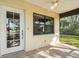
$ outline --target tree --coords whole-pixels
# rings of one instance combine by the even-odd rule
[[[79,15],[75,15],[66,17],[60,19],[60,33],[63,34],[75,34],[79,35]]]

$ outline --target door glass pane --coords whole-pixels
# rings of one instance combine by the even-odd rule
[[[6,15],[7,17],[6,21],[7,33],[7,48],[16,47],[16,46],[20,46],[20,17],[19,13],[15,13],[11,12],[8,11]]]
[[[20,17],[19,13],[14,13],[14,19],[20,19]]]
[[[11,12],[7,11],[7,18],[13,18],[13,12]]]

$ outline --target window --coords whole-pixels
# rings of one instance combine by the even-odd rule
[[[16,47],[16,46],[20,46],[20,14],[18,13],[7,11],[6,14],[6,23],[7,35],[7,48]]]
[[[35,13],[33,15],[33,33],[34,35],[47,34],[53,34],[54,32],[54,18],[47,16],[42,15]]]

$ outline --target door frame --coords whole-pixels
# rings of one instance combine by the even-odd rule
[[[6,31],[6,19],[5,18],[6,18],[6,15],[4,15],[5,12],[4,11],[5,9],[8,10],[8,9],[12,9],[10,11],[12,10],[12,11],[15,11],[16,12],[17,9],[17,12],[19,12],[22,11],[23,14],[21,16],[23,16],[22,18],[23,18],[23,23],[22,24],[23,24],[23,46],[22,46],[23,48],[22,49],[18,49],[18,50],[13,51],[13,52],[20,51],[20,50],[24,50],[24,45],[25,45],[25,33],[24,32],[25,32],[24,11],[23,9],[14,8],[14,7],[8,7],[8,6],[0,6],[0,10],[1,12],[0,13],[1,18],[0,18],[2,20],[3,19],[3,21],[0,21],[0,23],[2,23],[4,26],[2,26],[2,29],[4,29]],[[10,52],[6,52],[6,50],[4,50],[4,46],[2,46],[2,43],[6,40],[6,32],[3,31],[0,31],[1,34],[0,34],[2,40],[0,40],[0,56],[4,55],[5,54]],[[7,43],[5,43],[7,45]],[[0,25],[1,28],[1,25]],[[12,50],[11,53],[12,53]],[[3,15],[4,15],[4,16]],[[21,21],[21,20],[20,21]],[[21,23],[20,24],[21,24]],[[20,25],[21,26],[21,25]],[[3,41],[2,40],[3,40]],[[12,49],[12,48],[11,48]],[[6,53],[5,52],[6,52]]]

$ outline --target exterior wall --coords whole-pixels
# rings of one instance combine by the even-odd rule
[[[0,0],[0,5],[8,6],[11,7],[16,8],[23,9],[25,14],[25,42],[24,40],[25,44],[25,51],[28,51],[38,48],[48,45],[49,43],[53,44],[59,41],[59,15],[57,13],[50,11],[47,10],[38,6],[31,4],[21,0]],[[54,28],[55,32],[56,33],[52,34],[38,35],[34,36],[33,33],[33,12],[34,12],[45,15],[50,16],[55,18],[55,20],[54,27],[56,28]],[[46,43],[45,41],[46,39]]]

